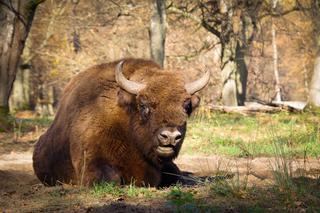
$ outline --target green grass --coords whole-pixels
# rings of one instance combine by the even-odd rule
[[[179,212],[191,212],[189,213],[196,212],[200,212],[201,208],[201,204],[195,198],[193,193],[189,191],[183,190],[181,186],[179,185],[175,185],[177,186],[173,186],[170,190],[167,197],[169,205],[176,207],[176,211]]]
[[[97,197],[103,196],[106,194],[108,194],[116,197],[123,196],[125,193],[125,191],[114,183],[105,182],[101,182],[101,183],[94,184],[91,191],[91,194]]]
[[[215,154],[242,157],[271,156],[274,154],[273,145],[275,142],[283,144],[290,150],[290,154],[294,154],[297,157],[302,157],[306,154],[311,157],[315,157],[320,156],[320,118],[310,113],[290,114],[286,113],[272,114],[262,114],[254,116],[245,116],[238,114],[210,113],[205,115],[198,114],[191,118],[188,123],[188,129],[186,139],[181,151],[182,153],[191,155],[196,154],[203,154],[208,155]]]
[[[35,128],[36,127],[49,127],[50,125],[53,121],[53,117],[36,117],[38,118],[26,119],[15,119],[14,126],[14,128],[17,132],[20,127],[20,131],[25,132],[27,132]]]
[[[91,190],[91,194],[96,197],[102,197],[106,195],[110,195],[114,197],[128,197],[132,198],[136,197],[151,198],[156,194],[153,193],[154,189],[146,187],[139,187],[135,186],[132,182],[130,185],[124,186],[119,186],[112,182],[102,182],[94,184]]]

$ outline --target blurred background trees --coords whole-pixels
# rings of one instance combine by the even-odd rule
[[[208,67],[211,71],[212,77],[208,87],[202,92],[203,104],[238,106],[243,105],[248,101],[256,101],[267,103],[274,101],[308,101],[319,106],[319,33],[319,0],[248,0],[244,1],[218,0],[174,0],[170,1],[158,0],[151,1],[133,0],[116,0],[104,1],[100,0],[84,1],[80,0],[28,1],[0,0],[1,58],[2,62],[10,62],[4,52],[6,42],[11,41],[8,36],[12,34],[10,28],[14,22],[22,32],[15,35],[17,41],[27,41],[24,49],[24,42],[13,43],[7,51],[16,56],[17,60],[11,62],[10,75],[3,75],[7,69],[1,63],[1,107],[7,111],[10,97],[10,111],[25,109],[33,110],[42,115],[53,114],[61,92],[64,86],[73,76],[94,64],[103,63],[125,57],[135,57],[152,58],[165,68],[177,68],[185,71],[187,80],[197,78]],[[27,16],[22,9],[27,2],[32,3]],[[16,77],[12,92],[10,86]],[[35,17],[31,16],[37,7]]]
[[[35,12],[38,5],[44,1],[42,0],[1,0],[0,3],[0,73],[0,122],[5,123],[7,115],[9,111],[9,98],[11,94],[21,56],[30,30]]]
[[[258,45],[263,48],[265,47],[268,41],[272,40],[272,54],[274,77],[275,85],[274,83],[275,93],[273,99],[281,102],[279,73],[278,69],[279,63],[276,34],[277,25],[285,28],[288,21],[295,21],[297,15],[301,13],[308,13],[307,10],[310,9],[310,2],[306,2],[292,1],[280,1],[274,0],[268,1],[264,0],[250,1],[252,0],[242,1],[218,0],[200,0],[198,1],[191,1],[178,4],[171,10],[186,17],[191,17],[218,39],[220,46],[220,63],[222,88],[221,89],[221,99],[223,105],[232,106],[243,105],[247,99],[248,69],[248,65],[249,61],[252,57],[253,52],[258,51],[264,51],[264,49],[259,49]],[[282,33],[288,33],[293,29],[284,29]],[[296,17],[287,18],[291,13]],[[267,33],[271,34],[271,38],[266,36]],[[294,49],[295,44],[291,44]],[[303,24],[297,26],[303,27]],[[283,20],[288,18],[287,21]]]

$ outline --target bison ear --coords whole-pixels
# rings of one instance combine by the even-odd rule
[[[127,107],[131,108],[135,106],[136,98],[136,96],[125,91],[126,90],[120,89],[118,90],[117,99],[119,106],[123,107]]]
[[[191,100],[192,110],[196,109],[199,105],[200,104],[200,100],[201,100],[199,96],[195,95],[192,95]]]

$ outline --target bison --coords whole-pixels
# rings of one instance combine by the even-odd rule
[[[176,182],[179,178],[180,171],[172,161],[177,157],[186,133],[186,121],[194,109],[199,105],[200,99],[195,93],[203,88],[209,81],[210,73],[206,72],[202,77],[193,82],[185,83],[182,73],[160,69],[158,65],[151,60],[137,59],[125,59],[118,61],[95,66],[79,74],[71,80],[64,90],[54,121],[47,131],[41,136],[35,146],[33,157],[33,165],[35,173],[42,183],[53,186],[57,183],[66,183],[86,185],[90,185],[100,181],[112,181],[118,184],[126,184],[133,183],[138,186],[165,186]]]

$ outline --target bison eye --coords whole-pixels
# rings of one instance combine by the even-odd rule
[[[140,108],[140,112],[142,120],[143,121],[147,121],[150,115],[150,109],[147,105],[141,104],[139,108]]]
[[[192,107],[191,100],[186,100],[188,101],[185,101],[183,106],[184,110],[185,113],[188,114],[189,117],[192,112]]]

